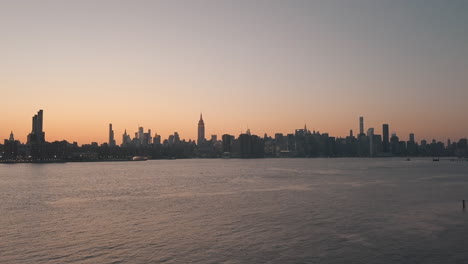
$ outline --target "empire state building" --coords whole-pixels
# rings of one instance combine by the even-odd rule
[[[198,137],[197,144],[199,145],[205,142],[205,128],[203,118],[202,119],[202,114],[200,114],[200,119],[198,123]]]

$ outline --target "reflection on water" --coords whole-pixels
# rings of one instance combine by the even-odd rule
[[[468,235],[467,214],[461,210],[461,199],[467,199],[468,163],[440,162],[434,163],[429,159],[415,159],[410,162],[398,159],[282,159],[232,160],[189,160],[105,163],[29,164],[0,165],[0,263],[266,263],[462,263],[468,261],[464,243]]]

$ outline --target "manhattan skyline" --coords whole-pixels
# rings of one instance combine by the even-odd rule
[[[390,134],[394,132],[405,139],[411,132],[419,139],[454,140],[468,137],[468,124],[466,117],[468,90],[468,17],[468,1],[355,1],[348,3],[337,1],[239,1],[164,2],[160,1],[81,1],[77,2],[45,1],[5,1],[0,4],[0,31],[4,34],[0,43],[0,60],[2,103],[0,107],[0,139],[8,138],[11,130],[22,143],[31,131],[30,117],[40,108],[46,112],[44,127],[48,141],[61,140],[76,141],[81,144],[108,141],[108,124],[112,122],[117,142],[125,130],[134,131],[140,126],[150,128],[164,138],[177,131],[182,138],[197,140],[196,122],[201,111],[206,122],[206,136],[228,134],[236,135],[249,129],[255,134],[288,133],[307,124],[308,128],[339,137],[346,137],[351,129],[357,134],[359,116],[365,116],[366,129],[373,126],[378,134],[383,124],[390,124]]]
[[[166,139],[160,134],[150,128],[145,133],[145,127],[139,125],[132,140],[132,134],[131,129],[125,128],[119,145],[116,139],[112,123],[108,123],[107,137],[107,141],[99,142],[94,141],[90,142],[81,143],[64,138],[60,140],[53,139],[48,142],[53,142],[66,141],[75,145],[90,145],[87,143],[105,145],[111,147],[121,146],[123,147],[130,144],[135,144],[134,140],[138,141],[137,147],[140,144],[149,145],[153,144],[158,145],[162,143],[167,144],[168,140],[172,143],[177,136],[177,142],[181,141],[201,145],[209,141],[212,143],[217,142],[218,134],[206,134],[205,123],[203,117],[203,113],[200,113],[197,129],[197,134],[196,139],[180,137],[180,133],[176,131],[168,135]],[[406,136],[389,129],[389,124],[382,123],[380,128],[372,126],[366,126],[365,117],[360,116],[358,120],[358,129],[350,128],[345,136],[331,134],[327,131],[312,129],[307,128],[307,123],[305,123],[303,128],[297,128],[285,133],[276,131],[270,134],[263,133],[265,139],[268,135],[270,139],[279,135],[294,135],[289,133],[295,131],[296,135],[300,131],[300,133],[319,135],[323,133],[326,137],[330,136],[334,139],[358,139],[362,136],[373,137],[378,135],[382,150],[385,153],[389,151],[390,135],[398,140],[400,139],[404,142],[418,143],[418,140],[423,146],[428,142],[445,144],[441,140],[434,138],[430,139],[426,138],[416,138],[414,132],[411,132]],[[36,143],[46,143],[45,133],[43,124],[44,120],[44,110],[40,109],[32,119],[31,133],[27,134],[27,142],[22,142],[20,137],[14,138],[14,133],[10,130],[9,140],[27,144]],[[460,140],[466,141],[466,137],[457,139],[447,138],[447,147],[453,142]],[[248,126],[245,131],[240,131],[238,135],[253,133]],[[235,138],[235,136],[222,132],[223,137],[227,135]]]

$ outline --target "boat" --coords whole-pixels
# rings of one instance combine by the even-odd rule
[[[142,156],[134,156],[133,158],[132,156],[132,161],[145,161],[148,159],[146,157]]]
[[[435,158],[433,158],[432,161],[438,162],[439,161],[439,157]]]

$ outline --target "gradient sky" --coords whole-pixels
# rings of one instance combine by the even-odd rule
[[[390,130],[406,141],[410,132],[415,132],[417,140],[434,138],[442,140],[468,137],[468,1],[461,0],[379,1],[261,1],[257,0],[209,1],[35,1],[0,1],[0,138],[7,138],[11,129],[22,142],[31,130],[31,117],[40,109],[44,109],[44,126],[47,141],[64,139],[82,144],[94,141],[107,141],[108,123],[113,123],[118,144],[125,128],[132,134],[139,124],[165,137],[177,130],[184,139],[195,139],[199,114],[203,112],[207,135],[227,133],[237,135],[248,128],[255,134],[289,133],[307,123],[308,128],[330,133],[334,136],[346,136],[351,128],[357,133],[359,115],[365,116],[366,129],[373,126],[380,135],[382,123],[390,123]]]

